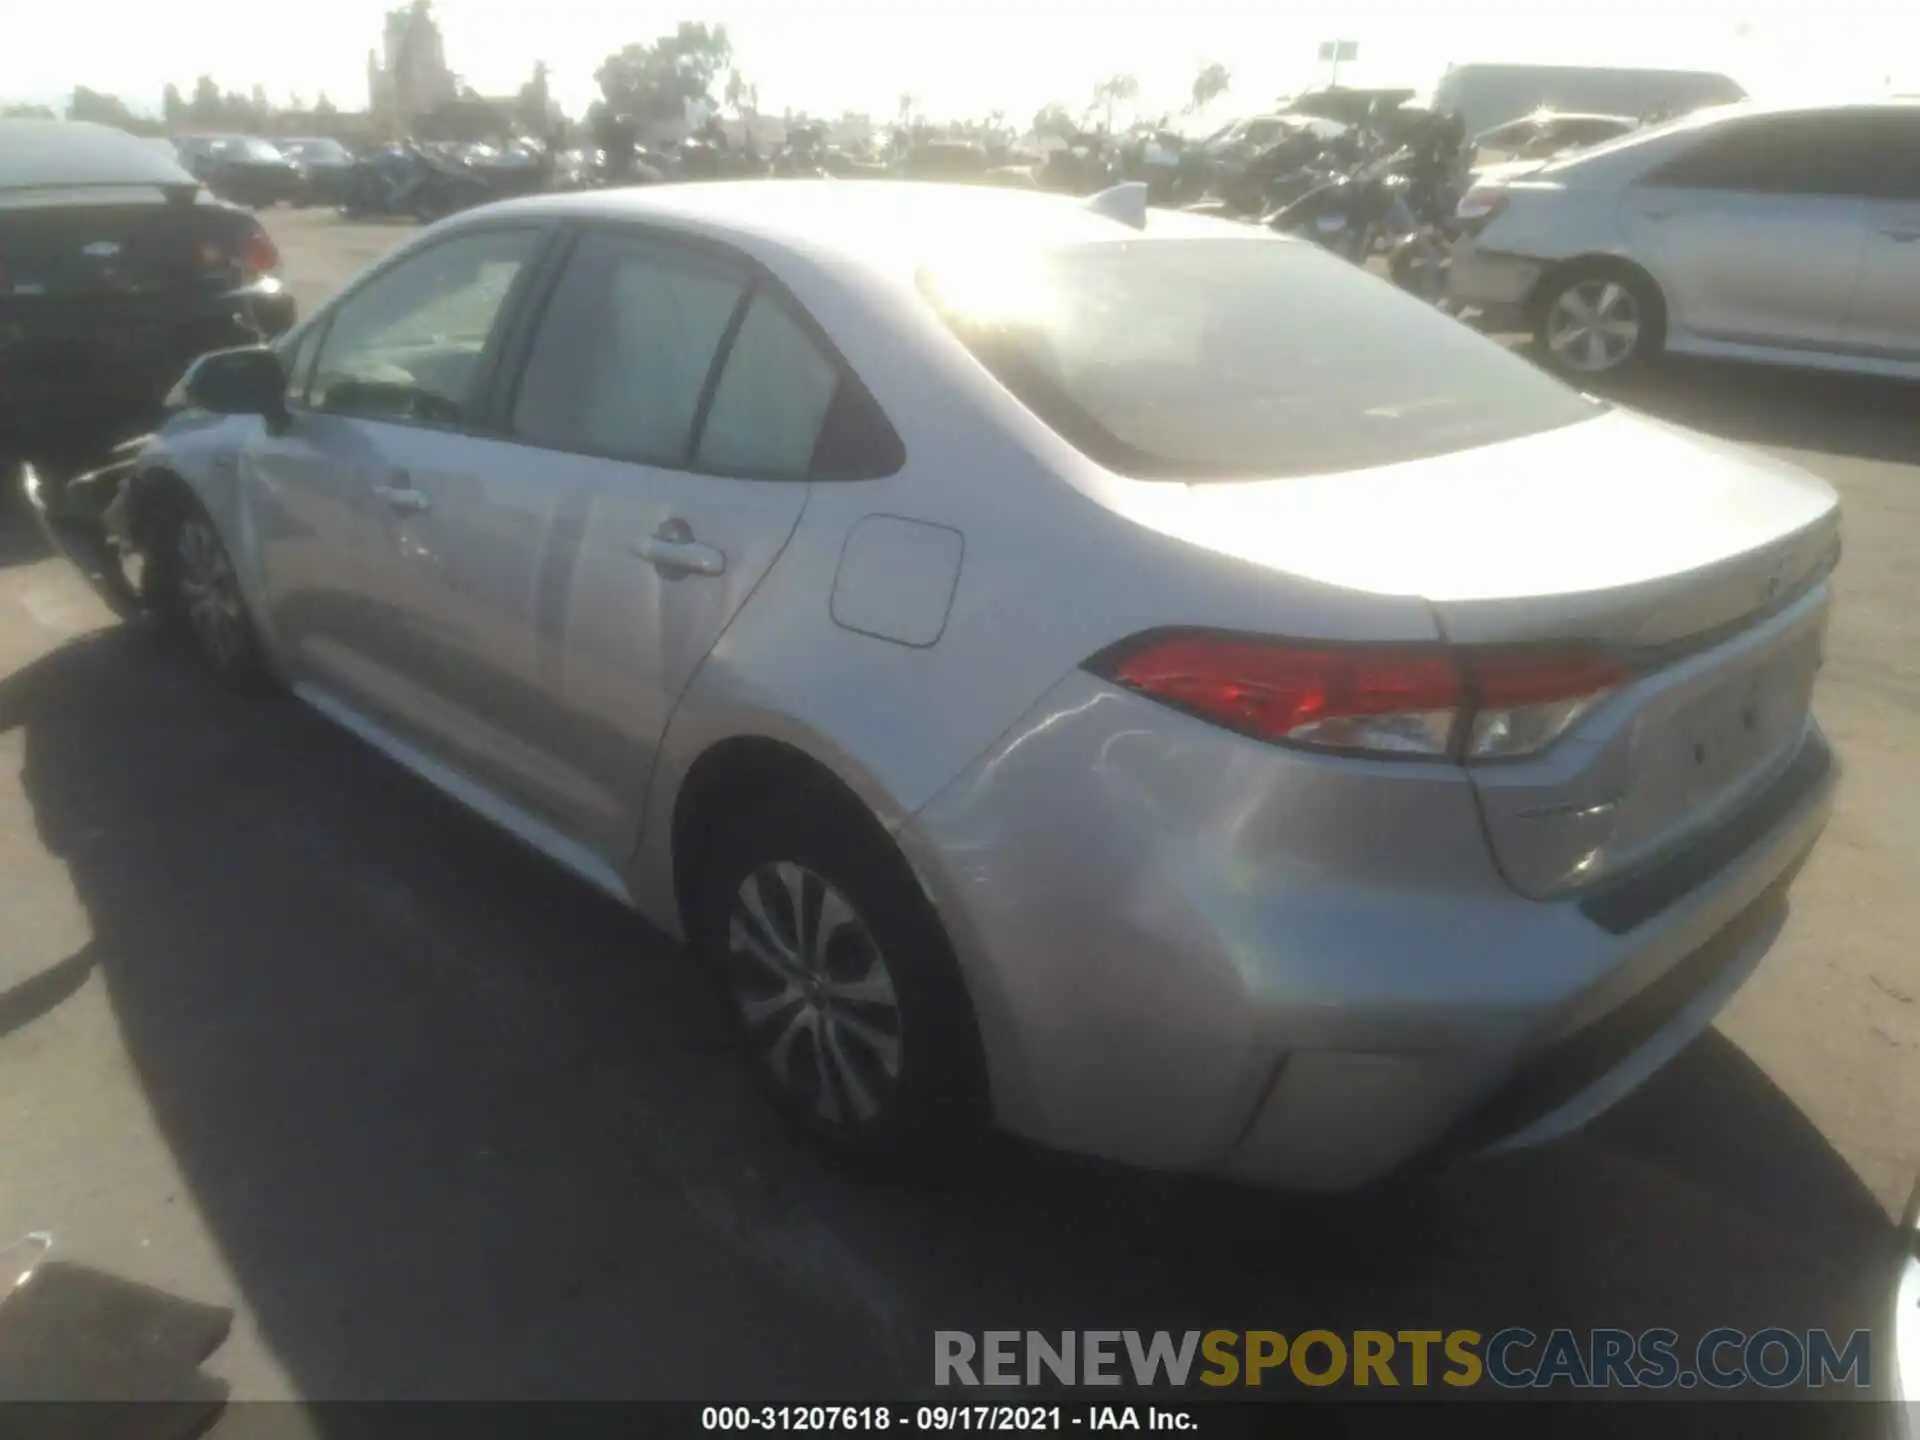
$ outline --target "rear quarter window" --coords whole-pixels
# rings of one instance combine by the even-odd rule
[[[1196,481],[1301,476],[1406,462],[1528,435],[1588,419],[1602,408],[1492,342],[1378,278],[1300,241],[1228,238],[1099,243],[1013,257],[985,256],[921,272],[921,291],[964,345],[1018,400],[1081,451],[1110,470],[1138,478]]]

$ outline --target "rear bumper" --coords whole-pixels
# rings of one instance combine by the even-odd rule
[[[1378,765],[1302,754],[1238,739],[1082,676],[1073,676],[910,824],[900,837],[954,937],[978,1014],[996,1114],[1007,1128],[1047,1144],[1161,1168],[1210,1171],[1293,1189],[1351,1189],[1418,1161],[1547,1140],[1604,1111],[1690,1041],[1756,966],[1781,926],[1784,889],[1826,822],[1838,769],[1830,762],[1802,776],[1790,803],[1713,873],[1624,933],[1610,933],[1571,900],[1523,898],[1494,869],[1464,772],[1442,765]],[[1810,721],[1802,745],[1823,756],[1826,744]]]
[[[1828,819],[1837,772],[1824,738],[1813,730],[1805,741],[1814,763],[1775,783],[1791,794],[1782,816],[1727,868],[1670,913],[1649,921],[1611,946],[1610,965],[1593,980],[1540,1007],[1532,1023],[1490,1050],[1441,1048],[1413,1053],[1313,1055],[1303,1075],[1282,1070],[1245,1140],[1222,1168],[1248,1177],[1304,1187],[1364,1182],[1398,1169],[1444,1164],[1481,1153],[1542,1145],[1574,1132],[1626,1097],[1701,1034],[1760,963],[1785,925],[1788,889]],[[1367,1114],[1354,1114],[1351,1085],[1356,1074],[1366,1077]],[[1356,1147],[1351,1126],[1365,1138]]]
[[[1461,236],[1452,247],[1449,274],[1449,295],[1458,306],[1476,311],[1480,327],[1501,332],[1531,329],[1530,303],[1548,264],[1538,259],[1482,248],[1473,236]]]
[[[1729,865],[1749,867],[1762,878],[1779,869],[1762,891],[1719,930],[1604,1014],[1529,1054],[1500,1085],[1457,1122],[1428,1152],[1429,1159],[1446,1159],[1493,1148],[1514,1148],[1564,1135],[1608,1107],[1699,1033],[1763,956],[1785,920],[1788,890],[1810,851],[1824,818],[1835,775],[1835,759],[1822,734],[1810,732],[1792,766],[1748,808],[1692,852],[1648,876],[1580,905],[1581,911],[1611,933],[1630,934],[1661,912],[1637,908],[1658,889],[1662,870],[1688,882],[1679,896],[1709,884]],[[1633,925],[1617,929],[1611,922],[1631,905],[1638,910]]]

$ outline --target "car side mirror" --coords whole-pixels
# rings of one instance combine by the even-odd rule
[[[259,415],[275,426],[288,418],[286,403],[287,376],[278,355],[268,347],[250,346],[212,352],[191,363],[169,399],[169,407],[183,405],[222,415]]]

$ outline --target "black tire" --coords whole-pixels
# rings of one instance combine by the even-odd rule
[[[1576,264],[1548,277],[1534,302],[1534,341],[1543,363],[1571,379],[1588,380],[1629,373],[1656,359],[1664,346],[1667,312],[1663,296],[1648,275],[1634,267],[1614,261],[1601,260]],[[1628,308],[1619,312],[1621,318],[1632,317],[1634,336],[1617,355],[1603,336],[1596,352],[1590,342],[1569,340],[1560,320],[1569,297],[1583,297],[1598,319],[1602,305],[1621,304]]]
[[[983,1112],[984,1088],[973,1012],[949,942],[907,865],[872,821],[824,784],[802,782],[776,795],[756,793],[695,856],[691,936],[696,954],[719,990],[741,1054],[760,1090],[786,1119],[842,1158],[894,1162],[930,1153],[933,1142],[973,1129]],[[797,968],[753,960],[734,923],[753,924],[744,894],[751,886],[776,939],[801,958]],[[847,908],[842,921],[823,934],[820,916],[836,914],[829,892]],[[893,1003],[880,1000],[873,967],[876,963]],[[892,1037],[895,1069],[887,1072],[888,1048],[871,1037]],[[793,888],[775,878],[781,868],[801,882]],[[749,1019],[748,1005],[762,1002],[765,1012]],[[785,1034],[784,1074],[776,1057]],[[816,944],[800,941],[810,923]]]
[[[241,692],[258,688],[267,675],[256,632],[226,548],[209,516],[197,503],[184,497],[170,496],[152,521],[145,546],[146,567],[143,579],[144,603],[163,627],[191,649],[199,661],[221,684]]]

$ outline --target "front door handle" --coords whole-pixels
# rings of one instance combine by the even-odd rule
[[[372,486],[372,494],[395,511],[406,513],[425,513],[431,509],[431,500],[427,494],[413,487],[404,475],[395,475],[393,483]]]
[[[726,556],[719,549],[696,540],[690,526],[683,520],[673,518],[661,525],[654,535],[633,542],[631,549],[636,556],[650,564],[665,577],[672,578],[690,574],[715,577],[725,574]]]
[[[1920,229],[1902,228],[1885,228],[1879,233],[1897,243],[1911,243],[1920,239]]]

